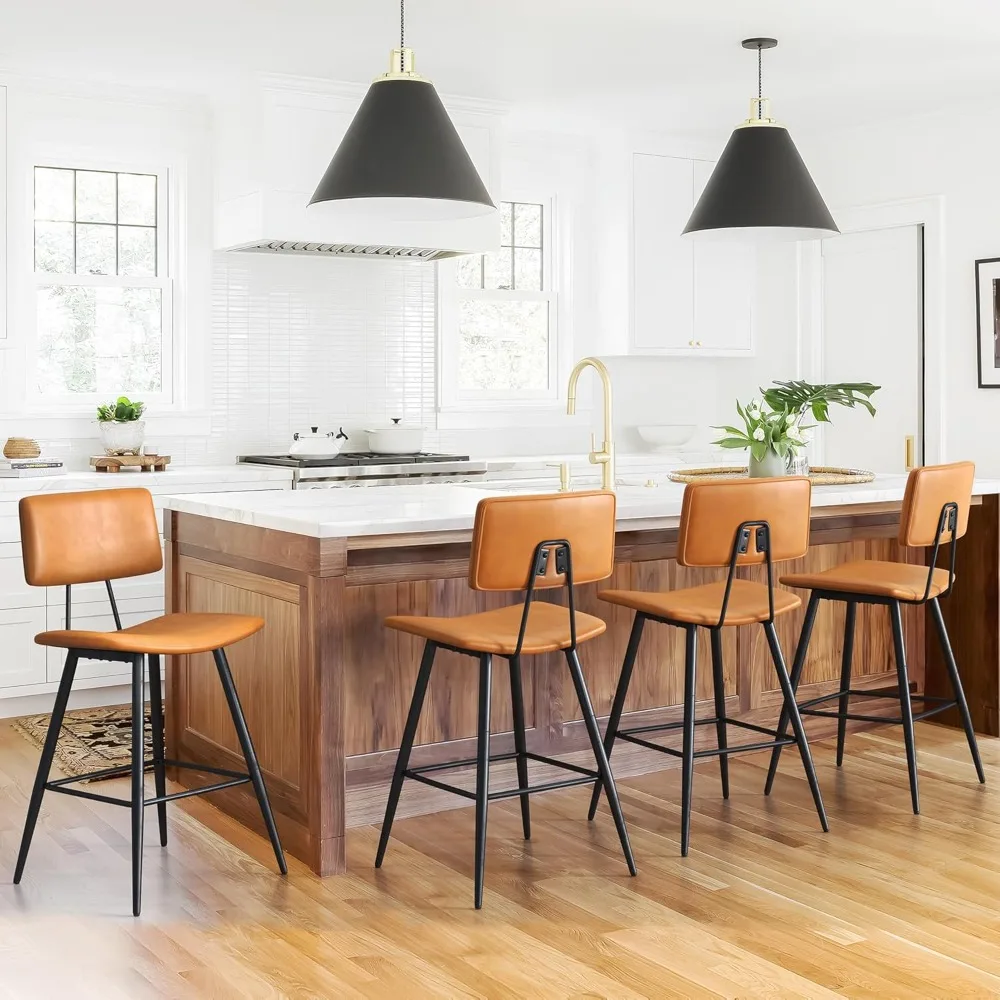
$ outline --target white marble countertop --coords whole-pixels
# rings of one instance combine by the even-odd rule
[[[52,476],[0,477],[0,500],[14,500],[20,496],[38,492],[62,492],[91,489],[130,487],[145,487],[156,493],[168,492],[172,489],[189,490],[193,487],[232,483],[237,484],[265,484],[265,488],[278,489],[291,488],[292,470],[279,468],[233,464],[224,466],[187,466],[171,467],[161,472],[142,472],[137,469],[117,473],[73,472]]]
[[[501,494],[524,495],[550,491],[486,483],[346,488],[311,491],[208,494],[191,494],[166,498],[165,505],[171,510],[316,537],[349,537],[471,530],[478,500]],[[667,482],[652,487],[626,486],[618,488],[618,530],[675,526],[680,513],[683,485]],[[813,508],[901,502],[907,477],[885,474],[869,484],[819,487],[813,490]],[[1000,480],[976,480],[975,495],[1000,494]]]

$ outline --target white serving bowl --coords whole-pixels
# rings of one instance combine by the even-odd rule
[[[643,441],[650,446],[653,451],[668,451],[678,449],[690,440],[697,429],[696,425],[642,425],[637,427],[638,434]]]

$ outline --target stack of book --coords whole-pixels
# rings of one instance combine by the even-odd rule
[[[41,456],[30,458],[16,458],[8,459],[0,456],[0,478],[44,477],[64,474],[66,470],[62,461],[58,459]]]

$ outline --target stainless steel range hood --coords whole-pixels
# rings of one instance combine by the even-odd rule
[[[314,256],[342,256],[360,258],[381,258],[426,261],[432,261],[461,255],[472,251],[434,249],[391,246],[375,244],[335,243],[313,243],[282,241],[260,241],[230,248],[233,251],[272,254],[292,254]]]

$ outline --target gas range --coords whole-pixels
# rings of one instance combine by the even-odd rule
[[[313,489],[381,485],[410,485],[424,483],[474,482],[485,477],[487,466],[485,462],[472,461],[468,456],[427,453],[384,455],[367,452],[348,452],[329,457],[318,458],[289,455],[247,455],[238,457],[238,463],[283,467],[293,469],[293,489]]]

